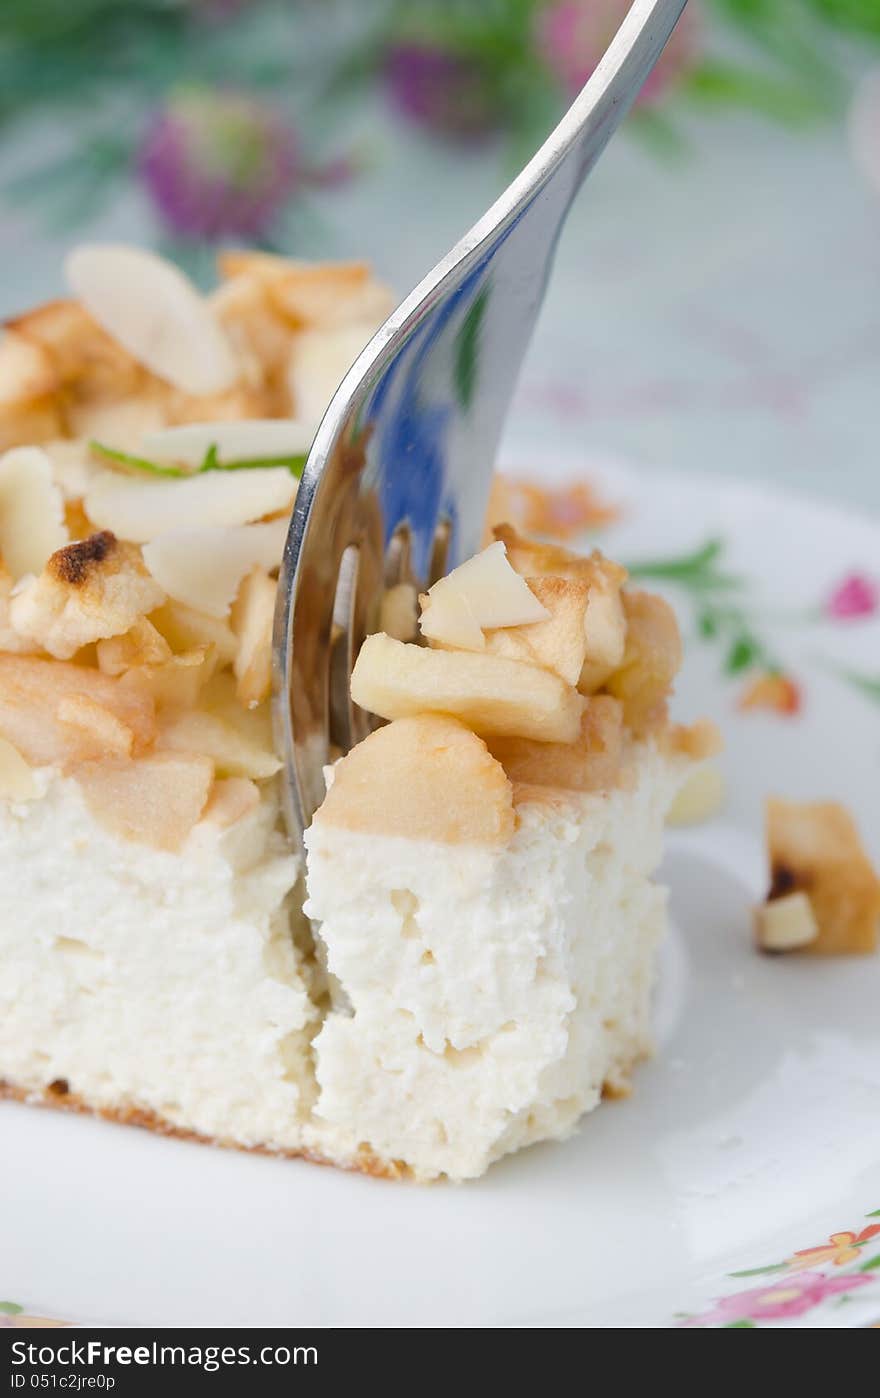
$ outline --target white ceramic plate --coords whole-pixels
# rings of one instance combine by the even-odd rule
[[[750,907],[765,886],[760,807],[766,793],[843,799],[858,818],[872,856],[880,858],[880,617],[872,600],[880,569],[880,523],[775,492],[720,481],[590,467],[590,476],[623,513],[600,537],[603,548],[623,560],[681,558],[717,538],[721,546],[668,585],[690,642],[676,706],[682,717],[713,714],[726,731],[729,798],[722,814],[700,828],[672,833],[664,872],[672,888],[673,929],[664,953],[657,1009],[658,1057],[639,1071],[631,1100],[603,1105],[568,1143],[542,1146],[501,1162],[475,1185],[421,1189],[353,1177],[333,1170],[190,1145],[80,1117],[1,1105],[3,1214],[0,1296],[28,1312],[83,1322],[196,1325],[565,1325],[661,1327],[683,1324],[849,1327],[880,1322],[880,956],[854,959],[762,958],[750,946]],[[720,573],[743,581],[719,587],[705,584]],[[783,678],[760,680],[765,666],[781,666]]]

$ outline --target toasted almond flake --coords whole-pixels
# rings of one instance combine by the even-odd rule
[[[277,585],[264,569],[259,567],[252,570],[243,580],[231,616],[233,628],[239,640],[239,647],[234,664],[238,699],[248,708],[254,707],[269,696],[271,688],[273,630]]]
[[[799,891],[755,908],[755,935],[758,948],[770,952],[784,952],[803,948],[816,941],[819,935],[819,928],[807,895]]]
[[[327,330],[307,330],[295,336],[291,347],[287,375],[291,409],[296,418],[314,430],[320,422],[333,396],[347,372],[371,338],[375,329],[374,325],[358,323],[337,329]]]
[[[105,756],[126,757],[131,755],[134,744],[134,731],[113,712],[86,694],[72,693],[61,697],[56,708],[56,717],[59,723],[77,730],[87,743],[93,743]]]
[[[113,244],[90,244],[75,248],[66,259],[65,270],[68,283],[97,322],[144,366],[164,380],[189,394],[217,394],[231,388],[238,376],[238,368],[232,349],[205,299],[176,267],[154,254],[141,249]]]
[[[202,464],[208,449],[215,447],[221,463],[300,455],[309,451],[313,434],[310,429],[294,419],[252,419],[244,421],[224,420],[200,423],[189,423],[146,433],[142,439],[144,456],[164,462],[174,462],[195,469]]]
[[[116,759],[86,762],[74,773],[89,809],[97,821],[114,835],[166,851],[177,852],[204,811],[212,783],[213,767],[210,759],[199,755],[164,752],[134,760]]]
[[[44,398],[57,390],[59,380],[51,358],[45,347],[32,341],[14,330],[7,329],[0,331],[0,405],[5,406],[15,403],[24,404]]]
[[[448,843],[503,844],[513,835],[514,821],[511,785],[500,765],[491,757],[484,742],[457,720],[440,715],[422,715],[398,720],[372,733],[335,766],[332,785],[315,819],[316,825],[330,825],[356,831]]]
[[[389,719],[428,713],[454,715],[482,736],[520,736],[544,742],[570,743],[577,740],[585,701],[575,690],[550,671],[492,655],[432,649],[396,641],[380,633],[368,637],[361,648],[351,679],[352,700],[367,710]]]
[[[40,572],[50,555],[67,543],[68,535],[64,520],[64,506],[61,492],[53,481],[51,460],[39,447],[16,447],[0,456],[0,554],[14,581],[28,574]]]
[[[724,803],[726,792],[724,779],[718,768],[710,764],[702,764],[690,774],[674,799],[667,816],[667,823],[674,826],[693,824],[706,820],[717,812]]]
[[[69,659],[82,647],[103,638],[120,635],[164,601],[164,592],[146,570],[137,546],[119,542],[111,533],[101,533],[68,545],[52,554],[41,574],[21,584],[10,605],[10,619],[15,630],[22,636],[38,642],[50,654],[60,659]]]
[[[185,653],[171,656],[168,660],[155,664],[145,664],[134,672],[141,680],[151,694],[158,709],[175,709],[194,708],[198,704],[203,690],[216,671],[218,656],[214,647],[202,646]]]
[[[152,575],[170,597],[213,618],[226,618],[245,575],[258,566],[269,572],[279,566],[288,530],[287,517],[267,523],[248,525],[225,529],[204,529],[165,534],[143,547],[144,560]]]
[[[394,306],[394,298],[386,287],[372,278],[368,263],[289,263],[273,274],[264,272],[264,280],[271,302],[283,317],[298,326],[334,329],[355,323],[375,329],[387,318]]]
[[[105,674],[117,676],[134,667],[163,664],[171,658],[171,649],[167,641],[150,621],[142,616],[126,632],[98,642],[96,652],[98,667]]]
[[[33,799],[38,795],[38,788],[31,768],[16,748],[4,738],[0,738],[0,799],[15,801],[25,801]]]
[[[123,451],[131,450],[131,444],[149,432],[162,426],[167,416],[167,391],[159,393],[148,389],[141,392],[135,392],[122,399],[88,398],[73,401],[68,408],[68,427],[73,436],[84,442],[96,440],[108,447]]]
[[[298,482],[284,466],[228,472],[208,472],[184,479],[144,479],[108,472],[90,488],[83,501],[86,513],[99,529],[111,530],[117,537],[138,543],[148,543],[170,533],[188,529],[198,530],[219,529],[246,524],[291,509]]]

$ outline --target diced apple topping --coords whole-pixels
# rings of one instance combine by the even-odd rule
[[[233,777],[214,780],[209,798],[201,819],[217,826],[221,829],[227,829],[255,809],[260,802],[260,789],[254,782],[246,778]]]
[[[418,633],[418,600],[416,588],[410,582],[402,582],[390,588],[383,595],[380,606],[379,620],[380,630],[397,640],[405,642],[414,641]]]
[[[623,701],[625,722],[636,736],[643,736],[662,724],[666,717],[668,697],[682,660],[681,638],[674,612],[662,598],[643,591],[627,591],[622,595],[627,622],[625,651],[622,664],[607,680],[607,690]]]
[[[476,650],[484,649],[483,629],[515,626],[546,621],[550,614],[526,583],[508,563],[504,543],[495,542],[435,583],[422,600],[421,631],[426,637],[450,646]],[[462,641],[466,634],[471,644]]]
[[[137,681],[152,697],[158,710],[172,709],[177,710],[195,708],[198,704],[205,687],[215,674],[217,665],[217,653],[211,646],[200,646],[184,653],[171,655],[169,659],[158,663],[147,663],[134,668],[131,672]]]
[[[202,465],[208,450],[215,448],[218,460],[224,465],[238,461],[261,460],[297,456],[307,452],[311,444],[312,432],[294,419],[247,419],[183,424],[145,433],[142,439],[143,453],[151,459],[176,463],[194,469]],[[230,522],[250,522],[247,518]]]
[[[585,558],[557,545],[544,543],[526,538],[509,525],[499,525],[494,528],[495,537],[505,543],[511,565],[525,577],[554,576],[587,585],[588,593],[584,621],[585,641],[584,658],[578,685],[583,693],[590,694],[602,687],[612,673],[623,662],[626,633],[626,619],[620,591],[627,578],[626,570],[596,551]]]
[[[38,788],[31,768],[16,748],[4,738],[0,738],[0,799],[12,801],[27,801],[35,798],[38,793]]]
[[[79,246],[68,256],[65,269],[69,285],[93,318],[137,360],[160,378],[189,394],[217,394],[232,387],[239,373],[234,354],[206,300],[176,267],[151,252],[131,247],[107,244]]]
[[[447,716],[422,714],[412,718],[401,718],[371,734],[336,765],[331,787],[315,822],[360,832],[448,843],[503,844],[513,834],[514,820],[511,785],[500,764],[491,757],[484,742],[465,725]]]
[[[768,906],[795,893],[805,894],[819,932],[804,948],[812,953],[829,955],[867,953],[876,949],[880,924],[880,882],[864,850],[851,814],[836,802],[797,803],[771,797],[766,806],[766,832],[772,882],[767,898]]]
[[[163,664],[171,659],[172,651],[166,639],[149,620],[142,616],[126,632],[98,642],[96,649],[96,655],[99,669],[104,673],[113,676],[119,676],[131,668]]]
[[[232,611],[231,619],[233,629],[238,638],[238,650],[234,663],[238,699],[245,707],[252,708],[268,697],[271,689],[272,667],[272,642],[277,585],[264,568],[256,567],[244,578]]]
[[[574,742],[578,735],[584,702],[574,689],[549,671],[496,656],[436,650],[398,642],[380,633],[368,638],[362,647],[352,675],[351,696],[358,705],[389,720],[431,712],[454,715],[480,735],[529,737],[544,742]]]
[[[604,695],[596,695],[586,700],[579,735],[573,743],[543,743],[521,738],[495,738],[489,740],[489,748],[514,783],[586,792],[608,791],[616,785],[620,774],[623,748],[622,706],[619,701]]]
[[[280,769],[281,763],[274,751],[270,716],[266,705],[250,710],[244,709],[236,697],[235,684],[231,676],[222,673],[209,681],[200,697],[200,708],[169,710],[159,716],[157,743],[158,749],[207,754],[212,758],[219,776],[237,776],[260,780],[270,777]]]
[[[164,592],[146,570],[137,546],[119,541],[110,532],[103,532],[66,546],[51,555],[42,573],[22,586],[10,602],[10,622],[19,635],[36,642],[57,659],[70,659],[81,647],[99,639],[120,635],[164,601]]]
[[[91,713],[100,708],[131,732],[130,749],[138,754],[151,744],[156,732],[154,703],[148,691],[127,677],[117,680],[92,669],[66,662],[0,654],[0,734],[14,745],[31,766],[59,766],[66,769],[81,761],[99,757],[105,752],[102,739],[96,736],[96,721],[91,725],[66,721],[58,713],[62,701],[81,696],[91,701]]]
[[[82,745],[93,748],[106,756],[127,757],[131,755],[134,744],[134,731],[113,712],[85,693],[71,693],[63,696],[58,701],[55,714],[58,723],[74,730],[71,747],[76,748]]]
[[[590,593],[588,585],[581,581],[548,576],[529,579],[528,585],[535,598],[545,607],[547,620],[486,632],[486,647],[489,652],[553,670],[569,684],[577,685],[583,668],[586,651],[585,617]]]
[[[108,471],[91,487],[84,498],[84,509],[97,528],[110,530],[125,540],[146,543],[182,529],[207,529],[240,526],[291,509],[298,483],[286,467],[261,467],[250,470],[207,472],[183,479],[145,479]]]
[[[5,565],[14,580],[41,571],[48,558],[68,541],[62,494],[52,479],[52,467],[48,456],[40,448],[21,446],[6,452],[0,459],[0,551]]]
[[[279,567],[288,530],[286,517],[271,522],[220,529],[203,529],[165,534],[143,547],[143,558],[151,574],[170,597],[190,608],[218,619],[226,618],[244,576],[257,566],[269,571]]]
[[[694,769],[686,779],[676,796],[667,815],[667,823],[674,826],[694,824],[704,821],[716,813],[724,803],[726,791],[723,776],[717,767],[704,763]]]
[[[233,662],[238,652],[238,640],[228,621],[207,614],[177,601],[168,601],[152,615],[151,620],[175,653],[184,653],[197,648],[207,647],[215,650],[219,663],[226,665]]]
[[[146,377],[142,368],[117,338],[108,333],[81,303],[75,300],[59,299],[35,308],[11,322],[14,332],[46,353],[53,367],[57,386],[66,389],[66,396],[76,402],[118,400],[143,391]],[[62,436],[61,430],[52,435]]]
[[[819,929],[808,896],[799,890],[756,908],[755,914],[755,936],[758,949],[772,953],[777,953],[804,949],[816,941],[819,935]]]
[[[176,852],[181,848],[206,806],[213,779],[213,767],[209,757],[162,751],[134,760],[117,759],[86,762],[77,768],[76,777],[89,810],[98,822],[114,835],[165,851]]]

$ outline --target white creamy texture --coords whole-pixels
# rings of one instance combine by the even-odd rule
[[[91,1106],[114,1109],[148,1108],[176,1126],[235,1143],[298,1149],[314,1089],[307,1041],[316,1021],[298,966],[290,929],[289,894],[297,879],[298,863],[275,832],[278,800],[268,792],[258,807],[225,833],[206,820],[196,827],[180,856],[117,838],[97,824],[86,809],[76,783],[47,771],[38,773],[43,798],[0,808],[0,1080],[36,1093],[58,1078]]]
[[[646,747],[639,751],[635,789],[582,797],[552,793],[520,805],[515,838],[504,848],[451,845],[354,833],[316,820],[308,834],[308,914],[320,922],[330,970],[339,980],[344,995],[315,1041],[319,1085],[314,1139],[330,1139],[346,1154],[365,1141],[382,1157],[405,1160],[422,1178],[444,1173],[457,1179],[479,1175],[497,1156],[534,1141],[568,1134],[580,1115],[598,1104],[603,1083],[624,1084],[631,1064],[650,1050],[649,1015],[655,949],[665,926],[665,894],[648,877],[659,860],[664,817],[687,766]]]
[[[664,893],[647,878],[659,858],[664,813],[688,764],[640,752],[635,789],[582,798],[553,793],[519,806],[517,832],[506,849],[467,847],[355,834],[316,821],[309,833],[309,913],[321,921],[330,969],[339,981],[335,1007],[323,1024],[306,991],[311,970],[295,946],[297,864],[277,831],[277,801],[272,793],[227,832],[204,820],[178,856],[119,839],[94,822],[73,780],[38,772],[41,799],[0,806],[0,1078],[35,1095],[62,1078],[79,1100],[101,1110],[149,1109],[172,1125],[229,1143],[319,1154],[347,1165],[374,1155],[408,1164],[418,1178],[475,1176],[500,1155],[536,1140],[563,1136],[599,1099],[603,1082],[625,1082],[631,1063],[649,1049],[649,1005],[656,945],[664,926]]]

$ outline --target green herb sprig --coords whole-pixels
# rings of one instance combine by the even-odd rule
[[[307,454],[303,453],[220,462],[216,445],[209,446],[200,465],[193,470],[163,464],[109,447],[95,440],[90,440],[89,447],[91,451],[113,462],[150,475],[169,478],[187,478],[210,471],[228,471],[278,467],[286,467],[297,479],[301,478]]]

